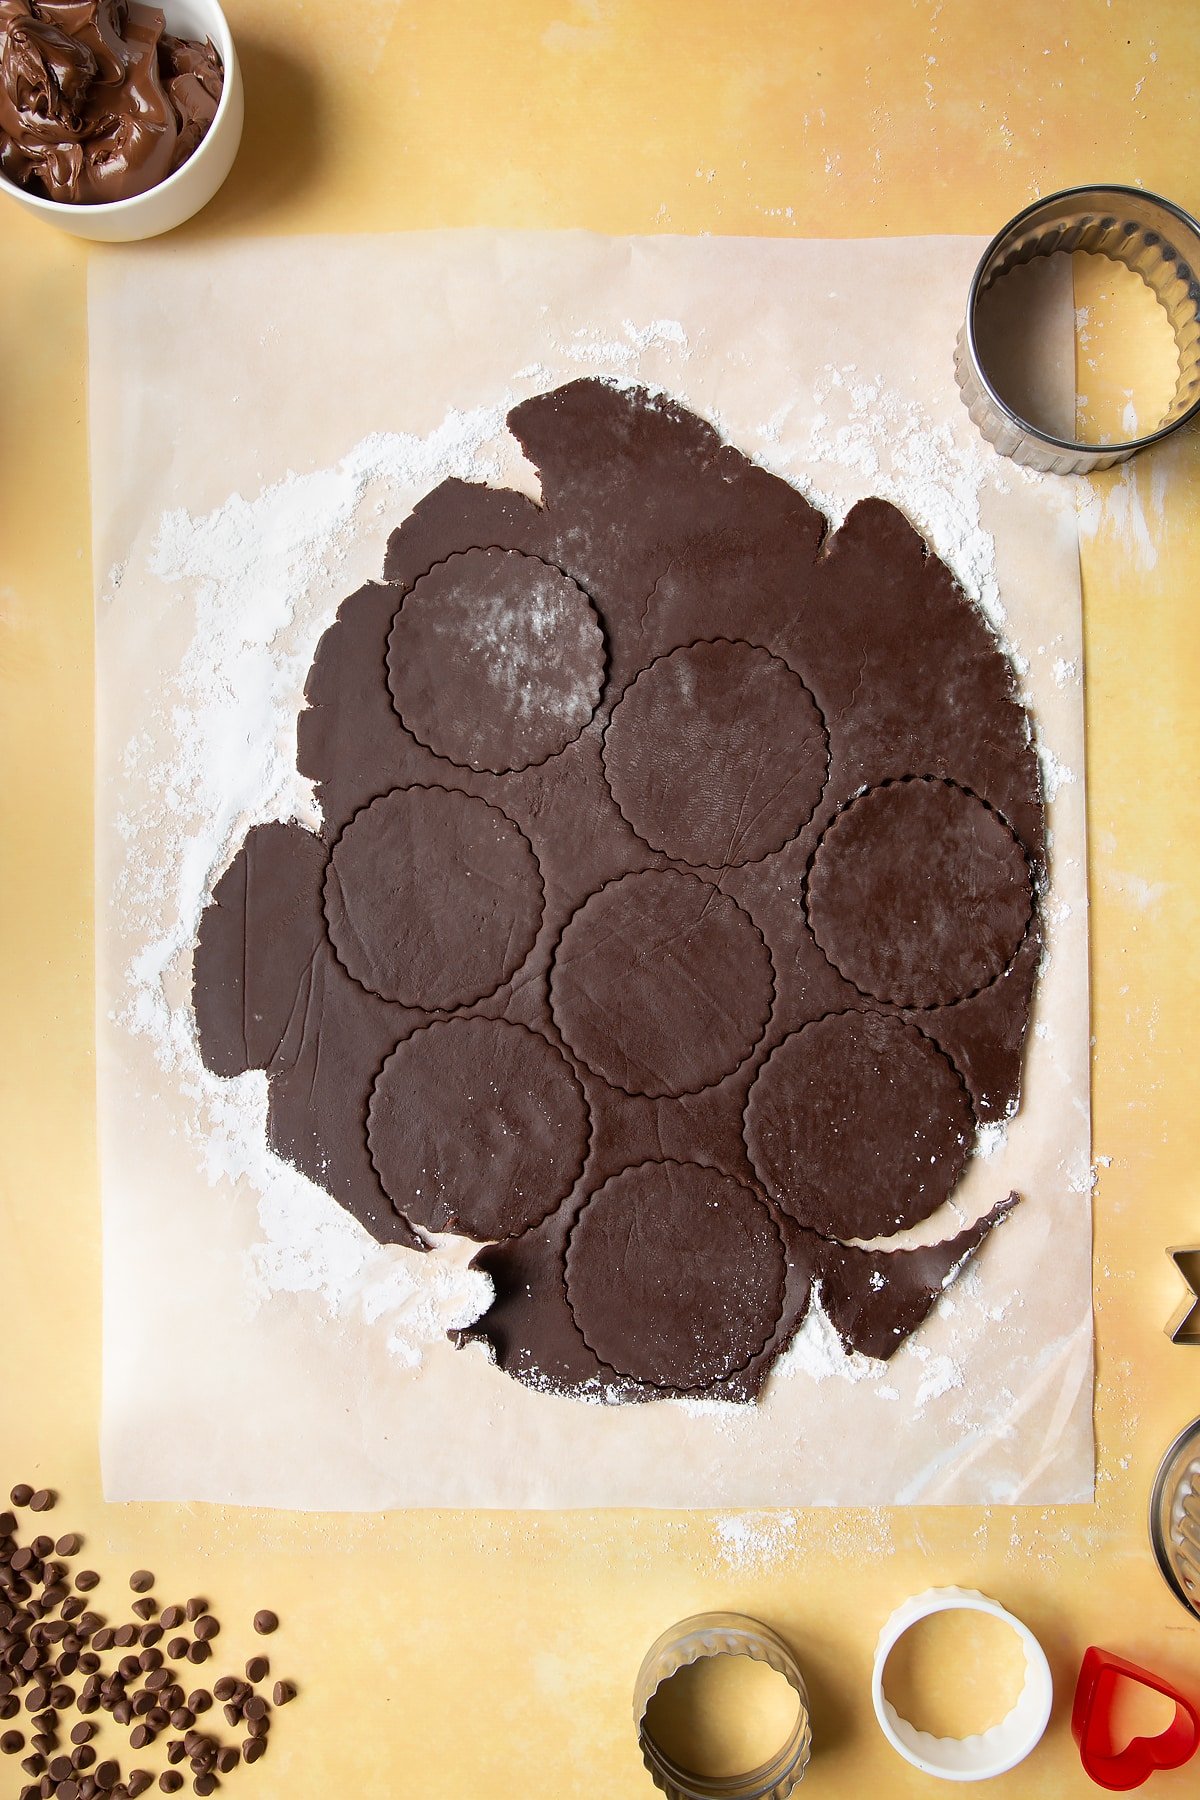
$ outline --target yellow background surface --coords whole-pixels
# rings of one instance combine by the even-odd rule
[[[704,1514],[310,1516],[102,1503],[97,1453],[100,1317],[92,1036],[92,605],[85,402],[87,247],[0,207],[0,1045],[0,1484],[46,1482],[64,1494],[54,1525],[84,1531],[115,1608],[130,1568],[155,1568],[163,1595],[203,1591],[228,1620],[269,1604],[285,1619],[271,1654],[304,1694],[277,1722],[270,1758],[236,1777],[239,1794],[634,1798],[652,1791],[633,1742],[628,1697],[644,1647],[671,1621],[710,1607],[758,1613],[791,1641],[811,1687],[816,1749],[805,1790],[833,1797],[937,1792],[886,1747],[869,1713],[868,1680],[876,1629],[901,1598],[930,1584],[978,1585],[1022,1616],[1047,1646],[1059,1692],[1044,1746],[994,1791],[1036,1799],[1088,1793],[1067,1725],[1081,1650],[1096,1641],[1200,1691],[1200,1631],[1164,1588],[1148,1553],[1143,1514],[1158,1454],[1200,1406],[1200,1349],[1172,1348],[1161,1329],[1181,1294],[1164,1246],[1200,1240],[1194,1021],[1200,1008],[1200,623],[1200,437],[1177,438],[1157,456],[1097,478],[1082,554],[1087,655],[1095,1064],[1096,1227],[1098,1489],[1095,1507],[814,1513],[750,1519],[744,1530]],[[724,4],[720,1],[231,0],[228,10],[246,75],[246,138],[231,180],[186,236],[473,225],[812,235],[990,232],[1037,193],[1089,180],[1140,183],[1200,211],[1200,23],[1192,0]],[[1194,1792],[1197,1764],[1154,1781],[1161,1794]],[[4,1759],[0,1800],[25,1778]]]

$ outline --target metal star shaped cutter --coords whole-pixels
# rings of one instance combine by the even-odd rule
[[[1200,1345],[1200,1246],[1171,1247],[1168,1252],[1190,1292],[1165,1326],[1166,1333],[1173,1343]]]

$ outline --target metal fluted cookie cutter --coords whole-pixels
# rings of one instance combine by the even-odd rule
[[[1151,1489],[1149,1520],[1151,1546],[1164,1580],[1183,1605],[1196,1617],[1200,1618],[1200,1417],[1184,1428],[1164,1454]]]
[[[990,243],[975,272],[968,295],[966,317],[955,348],[955,374],[969,414],[984,437],[1002,454],[1036,470],[1053,473],[1089,473],[1126,459],[1200,415],[1200,223],[1171,202],[1141,190],[1118,186],[1092,186],[1067,189],[1031,204],[1006,225]],[[1041,257],[1078,250],[1096,253],[1129,267],[1142,277],[1167,312],[1180,357],[1176,391],[1160,424],[1151,432],[1123,442],[1102,445],[1054,436],[1023,419],[996,389],[983,364],[976,330],[980,298],[1017,265]]]
[[[807,1689],[791,1650],[771,1628],[754,1619],[735,1613],[710,1612],[691,1617],[665,1630],[646,1652],[634,1686],[634,1721],[644,1762],[656,1785],[672,1800],[786,1800],[803,1775],[811,1754],[811,1733]],[[734,1776],[706,1776],[684,1766],[656,1742],[647,1722],[647,1709],[659,1688],[685,1667],[706,1659],[739,1655],[765,1663],[786,1679],[798,1697],[797,1717],[787,1739],[775,1754],[753,1769]]]

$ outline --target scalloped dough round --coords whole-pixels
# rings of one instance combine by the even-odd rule
[[[807,886],[807,910],[813,934],[828,960],[865,996],[902,1007],[932,1008],[967,999],[1001,976],[1018,950],[1032,914],[1033,894],[1029,865],[1021,845],[1005,821],[976,796],[949,781],[922,777],[885,784],[862,793],[834,817],[815,850]]]
[[[330,938],[345,969],[361,985],[386,1000],[429,1011],[453,1010],[489,996],[516,972],[534,944],[542,915],[543,891],[537,860],[527,837],[501,810],[476,797],[434,787],[395,788],[355,814],[335,844],[324,879],[324,911]]]
[[[569,1194],[583,1169],[591,1129],[584,1092],[564,1056],[542,1036],[523,1025],[486,1019],[436,1021],[401,1042],[385,1062],[373,1088],[368,1115],[368,1138],[372,1159],[388,1197],[409,1220],[436,1232],[453,1231],[481,1242],[515,1235],[541,1222]]]
[[[604,766],[611,793],[630,825],[649,846],[693,867],[726,868],[760,860],[788,842],[813,816],[829,771],[829,741],[822,715],[805,684],[783,661],[760,647],[719,639],[695,644],[659,658],[638,676],[616,705],[605,735]]]
[[[550,1008],[566,1044],[591,1071],[626,1093],[658,1097],[695,1093],[720,1081],[745,1061],[765,1029],[773,1004],[774,978],[770,952],[749,914],[734,900],[692,874],[666,870],[629,874],[593,893],[567,924],[553,959]]]
[[[440,757],[472,770],[502,773],[537,765],[572,742],[592,720],[605,674],[603,633],[587,593],[557,567],[520,551],[477,548],[452,554],[415,582],[396,615],[388,642],[388,678],[394,705],[408,731]]]
[[[697,1164],[644,1163],[612,1177],[588,1199],[571,1231],[566,1256],[567,1297],[578,1329],[595,1355],[616,1372],[661,1387],[686,1391],[704,1388],[747,1366],[769,1343],[783,1306],[785,1263],[782,1239],[764,1202],[733,1178]]]
[[[756,1174],[771,1197],[800,1224],[830,1238],[867,1240],[908,1228],[929,1216],[953,1192],[974,1140],[974,1120],[966,1090],[948,1058],[916,1028],[893,1016],[848,1011],[808,1024],[781,1041],[757,1073],[745,1104],[745,1141]]]

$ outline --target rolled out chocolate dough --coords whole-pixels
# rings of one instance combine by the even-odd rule
[[[898,510],[877,499],[856,505],[835,534],[801,496],[670,400],[585,379],[521,404],[508,422],[539,474],[543,501],[451,480],[430,493],[390,538],[383,578],[349,596],[317,648],[298,725],[298,768],[313,780],[324,823],[255,827],[216,884],[196,942],[193,996],[201,1053],[218,1075],[267,1071],[270,1143],[385,1241],[423,1249],[429,1229],[488,1240],[475,1259],[495,1283],[495,1303],[461,1338],[486,1343],[500,1368],[533,1386],[626,1402],[696,1392],[752,1401],[806,1313],[813,1289],[847,1347],[889,1357],[1014,1202],[926,1250],[856,1246],[926,1218],[953,1192],[980,1125],[1015,1109],[1039,947],[1044,838],[1038,767],[1009,662],[981,616]]]

